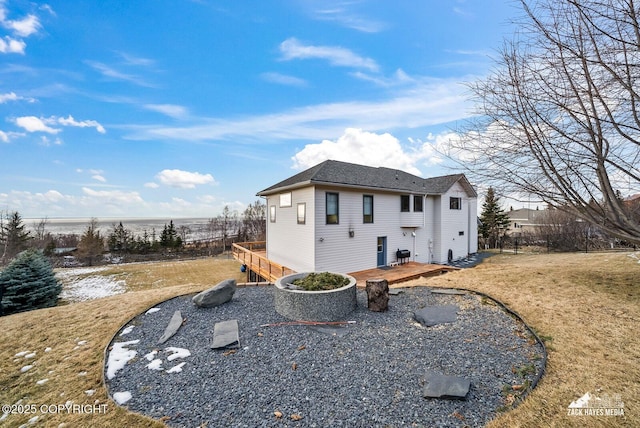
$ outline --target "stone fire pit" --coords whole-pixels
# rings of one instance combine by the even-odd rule
[[[303,272],[285,276],[278,279],[275,284],[275,311],[289,319],[299,321],[321,321],[325,322],[338,321],[344,321],[349,314],[354,311],[357,305],[356,296],[356,279],[349,275],[337,274],[349,278],[349,283],[345,286],[332,290],[310,291],[296,289],[290,285],[297,279],[305,277],[311,272]]]

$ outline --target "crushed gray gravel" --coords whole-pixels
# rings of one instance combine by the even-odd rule
[[[431,293],[427,287],[408,288],[390,298],[388,312],[380,313],[368,311],[365,291],[358,290],[358,308],[347,320],[356,322],[342,327],[315,327],[295,325],[260,326],[290,321],[275,313],[272,287],[239,287],[232,300],[222,306],[206,309],[194,307],[190,296],[177,297],[157,305],[158,311],[137,316],[115,335],[112,343],[139,340],[128,348],[138,353],[111,379],[105,378],[109,394],[128,391],[133,397],[123,405],[131,410],[163,421],[172,427],[399,427],[403,426],[438,427],[484,426],[513,397],[521,393],[504,387],[531,383],[544,369],[544,350],[522,323],[490,300],[474,294],[452,295]],[[425,374],[430,371],[470,379],[471,387],[466,400],[428,399],[422,396]],[[456,322],[430,327],[419,325],[412,314],[425,306],[454,304],[460,307]],[[215,322],[238,319],[240,347],[234,352],[210,349]],[[156,345],[176,309],[187,319],[177,333],[164,344]],[[168,361],[169,347],[188,349],[191,355]],[[155,350],[164,370],[151,370],[146,355]],[[181,372],[167,373],[167,369],[184,362]],[[120,336],[131,325],[130,332]]]

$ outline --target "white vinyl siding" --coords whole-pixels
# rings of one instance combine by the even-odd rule
[[[268,196],[267,205],[276,205],[276,223],[267,222],[267,258],[275,262],[300,272],[313,270],[313,263],[315,250],[314,243],[314,223],[315,201],[313,197],[313,188],[310,187],[291,191],[291,207],[279,207],[279,195]],[[304,224],[298,224],[298,204],[305,204],[306,216]]]

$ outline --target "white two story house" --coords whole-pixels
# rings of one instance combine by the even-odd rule
[[[373,167],[328,160],[260,191],[257,195],[266,198],[267,214],[266,257],[271,260],[299,272],[310,271],[329,271],[345,273],[385,266],[400,261],[444,264],[477,252],[477,193],[463,174],[451,175],[425,179],[399,170],[381,167]],[[407,250],[410,254],[408,258],[397,260],[397,250]]]

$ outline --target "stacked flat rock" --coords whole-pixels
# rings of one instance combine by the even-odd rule
[[[223,304],[231,300],[236,290],[236,283],[235,279],[228,279],[219,283],[215,286],[199,293],[192,298],[193,303],[198,307],[207,308],[215,307]]]

